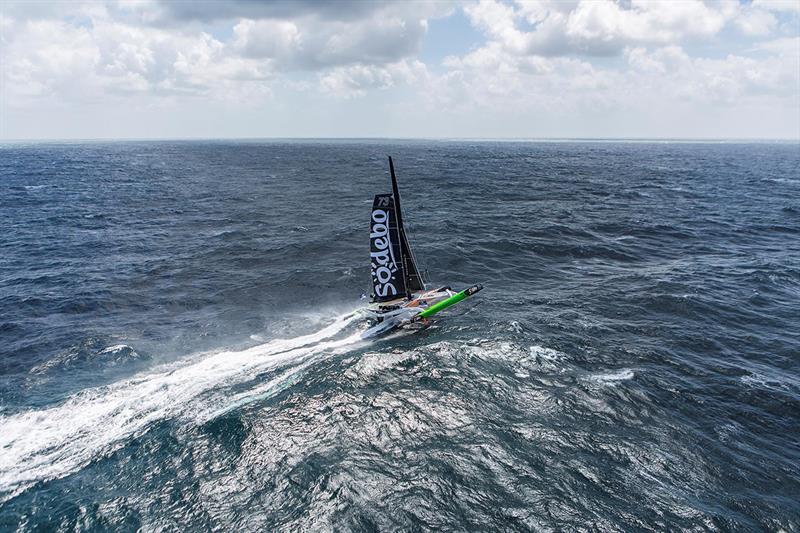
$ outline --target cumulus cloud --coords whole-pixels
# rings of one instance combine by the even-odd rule
[[[357,65],[336,68],[320,76],[320,83],[322,90],[327,94],[339,98],[346,99],[363,96],[371,89],[386,89],[397,85],[412,84],[425,78],[428,71],[422,62],[404,60],[383,66],[365,65]]]
[[[605,110],[616,116],[658,116],[663,110],[662,121],[674,109],[695,108],[698,118],[714,108],[726,108],[732,114],[767,110],[792,128],[800,129],[800,40],[796,37],[763,40],[779,31],[775,4],[741,5],[735,2],[684,2],[585,0],[570,2],[506,2],[483,0],[464,6],[471,23],[486,35],[487,43],[463,55],[448,57],[443,64],[447,72],[424,79],[431,109],[447,108],[463,115],[481,110],[519,115],[575,117],[588,116]],[[704,40],[719,43],[719,37],[727,26],[747,39],[756,39],[749,49],[741,48],[726,54],[696,55]],[[620,59],[596,62],[597,55],[616,56]]]
[[[780,12],[800,12],[800,3],[795,0],[753,0],[752,5],[755,8],[762,8],[773,11]]]
[[[751,50],[756,51],[765,51],[781,57],[792,58],[796,58],[800,53],[800,36],[795,37],[788,37],[758,42],[754,44]]]
[[[532,2],[521,0],[514,4],[493,0],[481,0],[465,6],[465,11],[472,23],[509,51],[519,54],[562,55],[578,54],[589,55],[611,55],[619,53],[627,46],[646,44],[667,44],[684,40],[709,38],[719,33],[726,23],[736,17],[740,9],[736,3],[722,2],[713,7],[699,0],[632,0],[624,3],[611,0],[585,0],[570,2],[551,0]],[[769,14],[765,11],[750,9],[750,27],[763,27]]]
[[[427,29],[426,19],[414,17],[410,18],[394,17],[377,17],[373,20],[352,22],[304,20],[294,21],[266,19],[262,20],[243,19],[234,26],[232,48],[244,56],[253,58],[266,57],[276,59],[280,68],[287,70],[316,70],[329,67],[360,63],[379,65],[393,62],[414,55],[418,52]]]
[[[555,112],[569,108],[574,111],[577,106],[607,105],[615,87],[618,76],[617,72],[596,68],[589,61],[568,57],[520,56],[508,53],[500,44],[493,43],[460,57],[446,58],[447,74],[435,80],[428,80],[432,85],[429,94],[435,101],[435,105],[455,105],[465,111],[472,104],[481,107],[510,111],[541,110],[545,109]]]
[[[26,98],[56,96],[65,100],[92,98],[124,92],[149,92],[154,95],[187,94],[239,98],[244,91],[262,95],[270,92],[270,80],[282,73],[298,71],[323,71],[321,90],[331,94],[333,87],[351,87],[349,94],[364,94],[355,85],[381,87],[381,83],[365,83],[369,72],[377,80],[389,73],[394,85],[401,64],[418,53],[427,30],[427,19],[448,14],[452,7],[448,2],[376,2],[350,1],[334,2],[290,1],[170,2],[155,0],[124,0],[106,3],[10,3],[3,16],[3,49],[0,53],[5,73],[4,93],[13,105],[24,104]],[[216,20],[230,28],[230,38],[214,37],[206,26]]]
[[[316,0],[276,0],[265,2],[246,0],[234,0],[226,2],[183,2],[144,0],[128,10],[153,24],[180,24],[193,21],[227,21],[233,24],[234,38],[233,49],[248,57],[268,57],[277,59],[279,67],[288,70],[300,69],[313,70],[350,64],[366,64],[377,65],[396,62],[418,53],[426,33],[428,20],[450,14],[455,6],[453,1],[396,0],[369,2],[361,0],[343,0],[335,2],[320,2]]]
[[[761,36],[771,34],[775,29],[778,23],[776,16],[768,10],[756,8],[758,7],[749,6],[742,9],[740,16],[736,18],[735,23],[739,30],[745,34],[751,36]]]
[[[581,117],[607,109],[612,116],[653,114],[657,110],[692,109],[697,116],[712,108],[729,109],[732,115],[743,110],[774,110],[785,124],[800,116],[800,5],[797,0],[703,0],[470,0],[460,3],[426,1],[386,2],[293,0],[206,2],[175,2],[164,0],[109,0],[105,2],[5,2],[0,17],[0,60],[3,109],[48,106],[81,108],[102,102],[150,105],[211,100],[237,106],[260,106],[282,95],[296,105],[300,100],[333,106],[340,100],[358,101],[372,92],[402,96],[405,109],[427,109],[428,116],[474,116],[475,109],[492,116],[518,117],[530,112],[538,116]],[[435,19],[446,18],[459,9],[482,39],[442,60],[421,57]]]
[[[775,55],[757,59],[736,55],[729,55],[724,58],[692,58],[678,46],[671,46],[649,51],[641,48],[629,49],[626,54],[629,63],[633,68],[629,76],[640,90],[659,95],[661,99],[670,97],[695,100],[704,104],[714,103],[743,104],[753,98],[770,97],[774,98],[793,97],[800,81],[800,57],[797,53],[787,57]]]
[[[333,2],[327,2],[316,0],[275,0],[265,1],[243,0],[229,0],[222,2],[201,1],[197,2],[187,2],[167,0],[148,0],[127,6],[141,12],[148,12],[151,19],[161,22],[195,20],[207,22],[242,18],[257,19],[289,19],[307,16],[323,18],[327,20],[357,20],[362,19],[382,10],[387,6],[401,7],[404,2],[399,1],[387,2],[368,2],[361,0],[340,0]],[[427,6],[425,2],[406,2],[421,7]]]
[[[270,61],[245,58],[230,54],[224,44],[206,33],[186,34],[145,27],[132,27],[93,13],[90,24],[76,26],[60,20],[38,19],[24,21],[15,26],[4,45],[1,57],[5,74],[3,92],[11,105],[24,105],[34,98],[57,99],[65,103],[95,101],[107,96],[123,97],[135,93],[201,95],[223,98],[254,89],[263,94],[272,71]]]

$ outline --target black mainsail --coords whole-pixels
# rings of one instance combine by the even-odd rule
[[[406,276],[404,271],[397,219],[397,213],[393,196],[389,194],[381,194],[374,197],[371,219],[370,232],[370,246],[371,270],[373,287],[372,302],[383,302],[393,300],[406,295],[407,291],[405,280]]]
[[[403,224],[398,186],[391,156],[389,160],[393,194],[380,194],[375,196],[371,216],[370,239],[371,270],[373,287],[372,302],[384,302],[411,295],[413,291],[425,290],[425,285],[414,258]]]

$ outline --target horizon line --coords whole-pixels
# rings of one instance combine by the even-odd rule
[[[786,143],[800,143],[800,137],[791,138],[785,137],[648,137],[528,137],[461,137],[441,136],[425,137],[361,136],[351,137],[297,136],[253,136],[207,137],[203,136],[191,137],[90,137],[60,138],[0,138],[0,143],[49,143],[125,142],[216,141],[410,141],[471,142],[689,142],[701,143],[705,142],[730,143],[754,142],[767,143],[771,142]]]

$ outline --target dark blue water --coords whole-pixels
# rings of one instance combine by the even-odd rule
[[[287,142],[152,142],[92,144],[13,144],[0,146],[0,530],[400,530],[799,531],[800,518],[800,145],[687,143]],[[487,287],[478,296],[443,313],[426,329],[371,341],[358,340],[367,322],[351,314],[368,288],[368,217],[373,193],[388,192],[386,154],[395,156],[413,246],[434,282],[460,288],[479,281]]]

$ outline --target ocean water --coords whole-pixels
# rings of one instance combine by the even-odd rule
[[[800,531],[800,145],[793,143],[330,141],[226,142],[17,143],[0,145],[0,531],[391,530],[558,531]],[[439,315],[427,328],[363,341],[362,293],[369,291],[368,218],[373,194],[390,191],[386,155],[395,158],[412,245],[433,282],[460,288],[483,282],[485,291]]]

